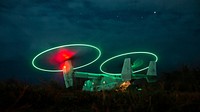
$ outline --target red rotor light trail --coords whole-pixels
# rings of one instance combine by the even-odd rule
[[[68,60],[73,57],[76,53],[75,51],[72,51],[68,49],[62,48],[57,51],[56,52],[56,53],[49,58],[50,63],[53,64],[58,64],[62,63],[67,60]]]

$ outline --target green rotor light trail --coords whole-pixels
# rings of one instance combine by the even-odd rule
[[[158,59],[157,55],[154,54],[150,52],[127,52],[129,53],[125,53],[118,55],[112,57],[103,62],[100,66],[100,71],[105,74],[114,75],[122,75],[119,73],[110,73],[103,70],[102,67],[108,62],[116,58],[120,58],[119,57],[133,54],[146,54],[151,55],[155,57],[155,62],[159,61],[158,60]],[[145,67],[141,69],[134,71],[132,72],[135,73],[140,72],[149,68],[148,66],[146,67]]]
[[[53,50],[65,47],[78,47],[76,46],[81,47],[89,47],[94,49],[98,51],[98,56],[92,61],[83,65],[76,67],[73,68],[74,70],[82,68],[87,66],[93,63],[99,59],[101,55],[101,53],[100,49],[92,45],[86,44],[69,44],[67,45],[63,45],[51,48],[44,51],[40,53],[33,58],[32,63],[33,67],[34,67],[39,70],[47,72],[63,72],[63,70],[50,70],[38,67],[35,65],[35,61],[39,56],[43,55],[43,54]]]

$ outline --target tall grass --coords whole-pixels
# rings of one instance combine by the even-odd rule
[[[46,111],[55,112],[114,112],[112,111],[119,112],[123,111],[132,112],[182,112],[200,111],[200,86],[199,82],[200,74],[200,69],[194,69],[182,68],[182,69],[168,73],[163,74],[161,78],[156,83],[148,84],[147,83],[138,85],[144,89],[139,91],[133,86],[128,87],[127,91],[123,92],[113,90],[109,91],[93,92],[86,92],[72,88],[66,89],[65,90],[64,86],[54,81],[50,81],[39,85],[33,85],[20,82],[16,80],[9,80],[0,82],[0,111],[15,112],[31,112],[35,111],[40,112]]]

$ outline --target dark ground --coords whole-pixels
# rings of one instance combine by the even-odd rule
[[[113,112],[111,111],[119,112],[123,111],[134,112],[138,111],[139,112],[189,112],[200,111],[200,68],[191,69],[187,67],[182,67],[181,69],[167,73],[163,73],[156,83],[146,84],[148,83],[141,84],[137,86],[144,88],[142,91],[136,91],[135,86],[131,86],[124,92],[117,92],[114,90],[110,91],[94,92],[84,92],[80,90],[75,90],[74,88],[66,89],[65,90],[64,86],[55,81],[43,82],[38,85],[34,85],[11,79],[6,81],[0,81],[0,111],[3,112],[34,112],[32,111],[43,112],[47,111],[54,112],[74,112],[78,111],[85,112],[91,111],[98,112]]]

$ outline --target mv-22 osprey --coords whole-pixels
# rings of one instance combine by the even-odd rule
[[[66,88],[73,86],[73,77],[90,79],[88,80],[86,80],[83,86],[82,90],[87,91],[94,91],[109,90],[114,89],[118,87],[125,82],[129,81],[134,80],[145,78],[146,79],[148,83],[155,82],[156,80],[157,73],[156,70],[156,62],[154,61],[150,61],[149,64],[146,74],[138,74],[133,72],[133,66],[131,63],[131,58],[125,58],[124,61],[122,69],[121,74],[99,74],[83,72],[79,72],[73,71],[73,67],[71,61],[69,60],[65,61],[65,63],[63,69],[63,75]]]

